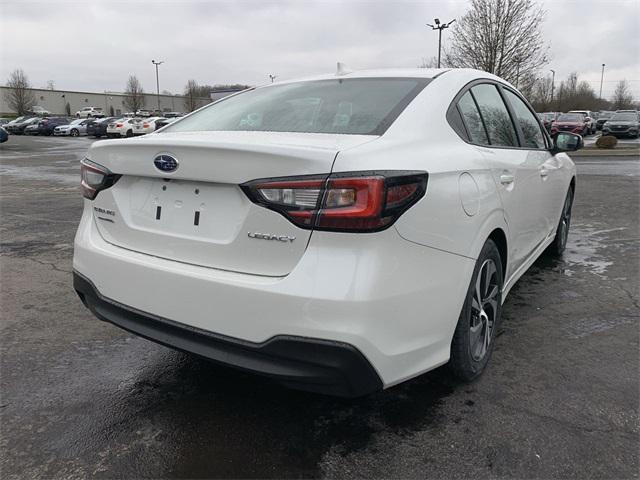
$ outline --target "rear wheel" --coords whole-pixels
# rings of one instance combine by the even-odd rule
[[[133,135],[133,131],[131,130],[127,130],[126,135],[126,137],[132,137]]]
[[[476,264],[454,335],[451,347],[450,367],[455,375],[463,381],[472,381],[480,375],[488,362],[493,349],[494,341],[501,314],[503,276],[501,259],[499,251],[494,242],[489,239],[484,245]]]

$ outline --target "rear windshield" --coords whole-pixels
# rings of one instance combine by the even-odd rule
[[[247,91],[220,101],[179,121],[162,132],[203,131],[257,131],[362,134],[380,135],[386,130],[408,104],[426,85],[431,79],[405,78],[367,78],[363,79],[335,79],[303,82],[271,86]]]

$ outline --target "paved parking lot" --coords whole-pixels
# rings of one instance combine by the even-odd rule
[[[1,478],[289,477],[584,478],[638,478],[640,437],[638,360],[640,295],[639,248],[640,160],[630,157],[577,158],[579,177],[569,249],[561,262],[542,257],[515,287],[504,306],[504,317],[490,368],[479,381],[468,385],[452,383],[444,367],[385,392],[349,401],[287,390],[262,379],[232,371],[146,341],[95,319],[81,304],[71,287],[72,242],[82,203],[77,185],[78,165],[91,139],[13,137],[0,147],[0,265],[1,279],[0,474]]]

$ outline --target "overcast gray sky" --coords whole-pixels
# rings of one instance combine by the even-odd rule
[[[336,61],[346,62],[353,69],[377,67],[414,67],[437,53],[437,34],[426,27],[437,16],[443,21],[461,17],[469,6],[467,0],[383,1],[160,1],[63,1],[0,0],[0,82],[4,83],[11,70],[19,67],[25,70],[34,86],[43,88],[50,79],[59,89],[97,91],[123,91],[129,73],[137,74],[146,91],[155,91],[155,72],[151,59],[165,60],[160,69],[160,88],[179,94],[190,77],[202,84],[236,83],[261,84],[269,81],[268,74],[273,73],[282,79],[334,71]],[[610,97],[619,79],[628,79],[636,100],[640,98],[640,0],[540,0],[547,13],[543,31],[544,40],[549,44],[552,60],[546,69],[554,68],[557,83],[573,71],[578,72],[580,80],[589,80],[597,93],[599,89],[601,64],[606,63],[603,96]],[[445,31],[444,43],[452,33]]]

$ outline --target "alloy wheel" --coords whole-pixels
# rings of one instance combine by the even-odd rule
[[[571,217],[571,212],[572,196],[570,191],[567,195],[563,208],[559,225],[559,230],[558,232],[560,244],[560,250],[563,250],[565,247],[567,242],[570,225]]]
[[[471,308],[471,315],[469,341],[469,346],[471,355],[474,361],[479,361],[483,359],[489,349],[498,310],[499,292],[499,283],[497,267],[493,259],[488,259],[483,262],[476,279]]]

